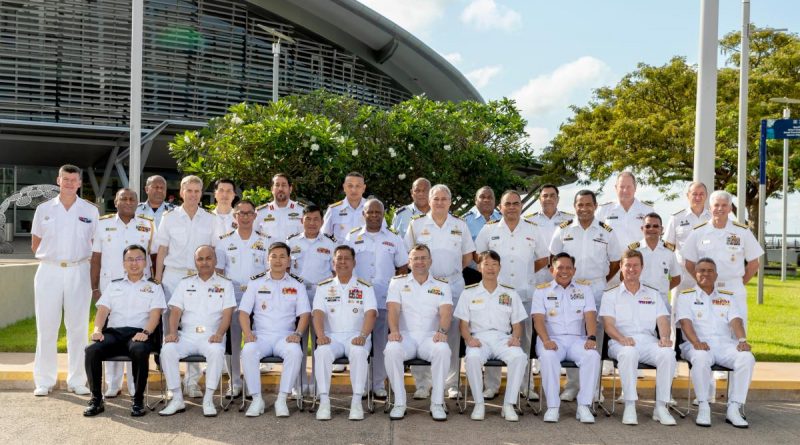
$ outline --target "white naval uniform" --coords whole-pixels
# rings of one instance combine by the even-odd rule
[[[206,389],[212,391],[218,388],[223,367],[226,343],[224,334],[220,343],[209,343],[208,338],[216,333],[222,321],[224,309],[236,307],[233,284],[229,279],[214,273],[206,282],[197,275],[186,277],[179,283],[168,304],[182,311],[178,342],[163,343],[160,355],[162,368],[166,379],[167,388],[175,392],[180,391],[179,359],[199,353],[205,357],[207,366],[205,374]],[[187,386],[189,377],[187,372]]]
[[[517,391],[513,388],[519,388],[524,379],[528,355],[520,346],[508,346],[512,332],[512,326],[529,318],[519,295],[513,287],[500,284],[491,293],[484,286],[482,281],[465,288],[455,308],[454,317],[468,323],[471,335],[482,343],[480,347],[471,347],[467,345],[465,354],[466,372],[475,403],[483,403],[483,387],[482,366],[490,359],[498,359],[505,362],[508,370],[504,404],[515,404],[517,400]]]
[[[280,378],[279,391],[287,395],[296,384],[304,351],[300,343],[290,343],[285,339],[296,330],[295,319],[311,311],[305,287],[302,282],[287,273],[279,280],[272,279],[269,272],[254,276],[249,283],[239,307],[239,311],[253,315],[251,329],[257,341],[245,343],[242,352],[242,367],[248,395],[261,394],[261,378],[259,368],[261,357],[276,356],[283,358],[283,371]]]
[[[423,215],[427,212],[423,212],[417,208],[413,202],[409,204],[401,207],[395,212],[392,222],[391,227],[396,233],[405,234],[412,218],[419,215]]]
[[[388,325],[386,303],[389,282],[395,274],[396,269],[407,264],[408,260],[408,253],[405,247],[403,239],[395,232],[390,229],[382,228],[377,232],[367,232],[365,226],[354,229],[347,235],[345,242],[355,250],[356,254],[355,275],[362,278],[372,284],[377,303],[378,317],[372,332],[372,341],[374,345],[373,370],[373,390],[385,390],[385,382],[386,376],[383,352],[388,340]]]
[[[219,214],[216,209],[211,212],[215,219],[214,218],[213,240],[217,239],[221,236],[231,232],[238,227],[234,218],[234,211],[232,210],[225,214]]]
[[[348,283],[341,283],[338,278],[331,278],[318,284],[312,309],[324,313],[324,333],[332,341],[325,345],[317,345],[314,355],[314,371],[319,394],[328,394],[329,390],[334,360],[346,356],[349,361],[351,386],[354,396],[359,399],[365,388],[368,371],[368,358],[371,347],[369,335],[364,345],[358,346],[352,344],[352,340],[360,335],[367,311],[377,311],[376,301],[372,286],[365,281],[352,276]]]
[[[637,387],[637,375],[638,363],[645,363],[656,367],[656,402],[668,403],[671,398],[671,386],[676,366],[675,353],[673,347],[659,347],[656,326],[657,319],[662,316],[670,317],[670,315],[657,290],[642,284],[636,294],[629,292],[623,283],[604,292],[599,313],[599,317],[614,317],[615,327],[622,336],[634,338],[635,346],[623,346],[613,339],[609,341],[608,353],[610,357],[617,360],[621,379],[623,396],[626,402],[638,400]]]
[[[36,387],[52,388],[57,383],[57,343],[62,311],[67,332],[68,370],[67,387],[85,386],[87,380],[85,368],[84,351],[88,343],[88,329],[91,295],[90,270],[89,259],[91,255],[92,239],[99,217],[97,207],[79,197],[67,211],[57,196],[36,207],[31,230],[31,234],[42,239],[34,256],[40,261],[34,280],[34,300],[37,334],[34,367],[34,383]]]
[[[366,199],[362,197],[358,207],[352,208],[346,199],[330,205],[327,209],[324,216],[324,223],[322,228],[322,232],[329,235],[333,235],[336,240],[344,240],[349,231],[365,224],[363,213],[364,204],[366,203]]]
[[[616,202],[608,202],[599,206],[595,214],[595,219],[603,222],[614,229],[614,231],[619,241],[619,245],[621,249],[620,253],[625,250],[626,246],[640,239],[642,235],[641,227],[644,221],[645,215],[654,211],[653,207],[634,198],[633,202],[630,208],[626,211],[620,203]]]
[[[712,216],[709,210],[706,207],[700,215],[695,215],[690,207],[681,210],[671,215],[665,229],[664,236],[664,240],[676,246],[675,252],[681,272],[681,281],[672,292],[673,302],[676,298],[680,291],[694,287],[696,283],[695,279],[688,272],[685,267],[685,260],[682,253],[684,245],[694,227],[710,220]]]
[[[168,252],[163,262],[164,266],[162,282],[168,304],[173,291],[178,285],[182,278],[196,273],[194,258],[194,252],[201,245],[213,245],[213,235],[215,220],[215,216],[201,207],[198,208],[193,218],[189,217],[182,205],[163,215],[161,223],[157,228],[155,243],[153,249],[157,252],[158,247],[163,246],[168,247]]]
[[[556,210],[553,216],[549,218],[542,212],[536,212],[524,215],[523,217],[537,225],[542,237],[545,241],[548,248],[557,227],[565,221],[571,220],[576,217],[572,213]],[[553,279],[548,266],[535,273],[535,284],[538,284],[551,281]]]
[[[649,247],[645,239],[639,241],[631,244],[627,248],[639,251],[643,256],[643,267],[640,279],[641,282],[657,289],[668,310],[672,313],[672,307],[670,303],[670,278],[679,276],[681,272],[675,252],[675,246],[668,242],[659,240],[654,250]]]
[[[475,252],[475,245],[466,222],[449,214],[441,227],[435,222],[430,214],[413,218],[404,239],[406,246],[409,250],[416,244],[424,244],[428,246],[431,252],[432,262],[430,273],[435,277],[445,279],[450,286],[453,304],[456,304],[465,284],[463,276],[462,259],[463,255]],[[451,362],[446,384],[448,389],[457,388],[460,371],[460,361],[458,356],[460,345],[460,333],[458,320],[453,319],[448,335],[448,341],[451,351]],[[418,387],[430,387],[427,369],[418,370],[414,368],[414,374]]]
[[[545,350],[542,338],[537,336],[536,349],[541,365],[542,385],[549,408],[559,408],[561,401],[559,397],[560,361],[567,360],[575,362],[579,368],[578,374],[580,386],[576,401],[580,405],[590,405],[597,387],[600,365],[600,355],[596,349],[587,350],[584,346],[587,340],[585,318],[586,312],[596,312],[596,306],[591,287],[572,280],[565,288],[553,280],[548,283],[542,283],[536,286],[532,301],[531,315],[542,314],[545,318],[545,325],[549,339],[557,344],[557,350]]]
[[[303,231],[302,220],[304,205],[289,199],[285,207],[280,207],[273,201],[258,207],[254,228],[268,236],[275,242],[285,242],[289,236]]]
[[[439,327],[439,307],[446,306],[452,307],[451,289],[448,283],[429,274],[427,280],[421,284],[414,279],[412,274],[395,276],[390,282],[386,303],[397,303],[401,305],[398,329],[402,337],[402,341],[389,341],[384,351],[386,370],[392,389],[396,396],[395,405],[405,406],[407,399],[404,382],[404,369],[403,362],[416,357],[431,362],[432,387],[431,400],[432,404],[444,404],[445,381],[450,363],[451,349],[447,342],[434,342],[433,337]]]
[[[156,228],[159,227],[161,219],[164,213],[173,210],[175,206],[165,201],[154,211],[150,205],[147,201],[138,204],[136,211],[136,216],[143,216],[151,218],[154,221]]]
[[[711,365],[718,364],[733,369],[727,385],[730,385],[729,402],[745,403],[756,359],[750,351],[737,351],[738,341],[733,337],[730,323],[736,318],[741,318],[736,305],[731,302],[732,292],[715,288],[711,295],[707,294],[700,288],[692,288],[681,292],[676,303],[676,315],[678,320],[686,319],[691,322],[699,341],[707,343],[710,349],[707,351],[695,349],[688,341],[684,341],[680,346],[682,356],[692,364],[691,375],[698,401],[707,403],[712,381]]]
[[[217,262],[216,268],[224,271],[225,276],[232,280],[237,307],[240,302],[251,276],[261,273],[269,268],[267,261],[267,250],[270,244],[269,238],[259,231],[253,231],[247,240],[242,240],[239,231],[233,231],[219,237],[215,243]],[[234,313],[231,323],[231,367],[230,372],[232,387],[242,387],[240,362],[242,334],[238,314]]]
[[[103,306],[109,309],[106,327],[111,328],[130,327],[145,328],[148,322],[151,310],[156,309],[166,310],[166,303],[162,287],[150,279],[142,278],[135,282],[130,281],[125,273],[122,278],[114,279],[104,288],[101,296],[95,304],[97,308]]]
[[[118,214],[111,214],[100,217],[92,242],[92,251],[101,254],[99,290],[104,291],[111,281],[124,276],[123,255],[125,248],[131,245],[139,245],[145,248],[145,255],[146,265],[143,271],[144,278],[149,278],[152,265],[150,256],[153,252],[152,245],[155,234],[155,225],[151,217],[142,215],[135,216],[126,224],[119,218]],[[129,377],[128,382],[129,395],[134,393],[132,366],[130,362],[105,362],[105,381],[111,389],[121,388],[123,369],[127,368]]]
[[[696,262],[705,256],[715,260],[718,277],[714,286],[733,292],[733,299],[746,329],[748,318],[747,295],[743,279],[745,272],[745,262],[753,261],[764,255],[764,250],[748,227],[729,218],[726,225],[723,229],[716,229],[711,221],[695,227],[685,244],[682,253],[685,260]]]

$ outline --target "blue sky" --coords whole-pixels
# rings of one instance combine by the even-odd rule
[[[685,56],[690,63],[696,63],[698,51],[700,0],[569,0],[553,1],[531,0],[359,0],[406,29],[449,60],[471,80],[486,100],[508,96],[516,99],[528,124],[528,132],[535,147],[544,146],[557,133],[559,125],[570,115],[568,105],[573,104],[583,105],[589,100],[593,89],[605,85],[612,85],[642,62],[654,65],[665,64],[673,55]],[[751,0],[751,22],[760,27],[788,28],[790,32],[800,32],[800,0]],[[741,28],[742,2],[738,0],[720,0],[719,36]],[[658,212],[667,214],[681,208],[683,201],[664,201],[662,196],[653,190],[640,190],[642,197],[655,200]],[[770,200],[767,213],[767,232],[780,232],[780,200]],[[603,187],[606,201],[614,198],[612,187],[608,184]],[[800,233],[800,222],[789,221],[789,232]],[[789,208],[800,206],[800,196],[791,196]],[[567,187],[562,196],[571,196],[578,187]],[[724,64],[726,57],[719,55],[719,65]],[[680,191],[684,184],[676,184],[675,191]]]

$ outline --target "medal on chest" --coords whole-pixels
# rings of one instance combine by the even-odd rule
[[[550,309],[549,314],[552,318],[552,316],[556,316],[558,313],[559,303],[557,300],[554,307]]]
[[[266,301],[261,300],[263,301],[262,302],[261,306],[262,310],[266,310],[267,306]]]

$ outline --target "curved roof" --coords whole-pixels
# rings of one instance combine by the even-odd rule
[[[346,49],[394,79],[413,94],[425,94],[433,100],[473,100],[483,102],[481,95],[462,73],[435,51],[401,27],[356,0],[247,0],[252,4],[286,19]]]

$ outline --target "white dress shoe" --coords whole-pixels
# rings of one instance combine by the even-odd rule
[[[548,408],[543,418],[544,422],[553,423],[557,423],[559,420],[559,408],[553,408],[555,407],[551,408]]]
[[[316,413],[316,419],[322,421],[331,420],[331,407],[329,399],[328,401],[321,401]]]
[[[513,405],[509,404],[504,404],[501,412],[501,416],[506,420],[510,422],[518,422],[519,418],[515,410]]]
[[[473,410],[471,414],[471,418],[472,420],[481,421],[485,419],[485,405],[482,403],[475,403]]]
[[[560,400],[569,402],[574,401],[576,397],[579,390],[580,389],[574,388],[565,388],[563,392],[560,395]]]
[[[77,386],[70,387],[69,386],[68,391],[77,395],[87,395],[91,394],[91,392],[86,386],[82,385]]]
[[[608,360],[604,360],[602,364],[602,375],[607,376],[612,374],[614,370],[613,362],[612,362]]]
[[[539,400],[539,396],[537,392],[532,388],[530,391],[524,391],[522,396],[526,396],[525,392],[527,392],[527,400],[530,401],[537,401]]]
[[[583,423],[591,424],[595,423],[595,418],[591,411],[587,405],[578,405],[576,415],[576,419]]]
[[[449,388],[447,391],[447,395],[448,399],[454,400],[462,397],[460,390],[457,388]]]
[[[492,400],[493,399],[497,396],[497,390],[489,388],[485,388],[483,392],[484,399]]]
[[[716,380],[727,380],[728,374],[728,372],[722,371],[713,371],[713,378]]]
[[[404,418],[406,410],[406,406],[404,405],[395,405],[391,410],[389,416],[391,421],[392,420],[399,420]]]
[[[696,419],[696,425],[706,427],[711,427],[711,412],[710,407],[708,403],[704,403],[699,405],[698,409],[698,413]]]
[[[302,398],[301,392],[296,388],[294,388],[291,390],[291,394],[290,396],[291,400],[298,400]]]
[[[289,417],[290,413],[289,414],[289,409],[287,405],[285,397],[278,397],[276,400],[274,405],[276,417]]]
[[[444,408],[444,404],[432,404],[430,407],[430,413],[432,418],[436,421],[447,421],[447,414]]]
[[[355,421],[364,420],[364,411],[362,406],[361,397],[354,397],[351,402],[350,413],[348,419]]]
[[[332,368],[332,372],[339,373],[344,372],[346,369],[346,365],[333,365]]]
[[[204,400],[203,403],[203,415],[206,417],[216,417],[217,415],[217,411],[214,405],[213,399],[208,401]]]
[[[188,385],[185,390],[184,393],[186,397],[193,398],[200,398],[204,396],[204,394],[197,385]]]
[[[119,388],[108,388],[104,393],[104,398],[109,399],[118,397],[121,393],[121,389]]]
[[[47,387],[43,386],[39,386],[34,389],[33,394],[34,396],[41,397],[46,396],[50,393],[50,389]]]
[[[169,402],[165,408],[157,413],[161,416],[170,416],[179,413],[185,412],[185,406],[184,402],[173,399]]]
[[[532,364],[531,370],[533,374],[538,375],[540,372],[540,363],[539,359],[533,359]]]
[[[413,398],[417,400],[422,400],[427,399],[430,395],[430,388],[419,388],[413,393]]]
[[[388,395],[386,390],[382,388],[377,388],[379,389],[375,389],[373,392],[374,397],[384,399],[382,398],[386,398]]]
[[[638,419],[637,415],[635,402],[625,402],[625,408],[623,414],[622,423],[628,425],[638,425]]]
[[[748,422],[741,416],[740,407],[738,403],[731,402],[728,406],[726,416],[726,422],[732,425],[737,428],[748,428],[749,426]]]
[[[267,373],[272,371],[273,367],[273,364],[269,363],[261,363],[259,367],[259,370],[261,374]]]
[[[248,417],[257,417],[264,413],[265,409],[265,403],[262,397],[257,397],[259,398],[254,397],[253,400],[245,414]]]
[[[658,404],[655,408],[653,414],[653,420],[657,421],[663,425],[672,426],[677,424],[674,418],[670,413],[666,405]]]
[[[225,397],[228,398],[236,398],[240,396],[242,391],[242,387],[240,386],[235,386],[235,385],[228,388],[225,393]]]

